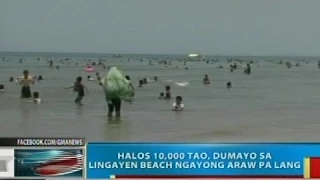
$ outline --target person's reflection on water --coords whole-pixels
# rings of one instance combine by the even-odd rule
[[[21,113],[21,117],[22,115],[23,120],[28,120],[30,116],[30,113],[28,103],[22,102],[21,101],[20,107]]]
[[[110,141],[127,141],[131,139],[131,121],[129,121],[122,117],[107,117],[107,123],[105,123],[105,137]]]
[[[113,125],[120,125],[122,122],[122,118],[120,117],[112,117],[108,116],[107,119],[108,124]]]
[[[31,133],[33,128],[34,130],[34,126],[32,125],[32,121],[29,121],[30,117],[30,110],[28,104],[30,104],[31,103],[21,102],[19,108],[20,112],[20,116],[22,119],[22,123],[20,125],[19,131],[17,135],[16,133],[17,137],[19,134],[30,134],[30,131]]]
[[[76,109],[76,117],[77,115],[79,120],[80,119],[84,116],[84,111],[83,113],[84,109],[83,110],[82,106],[78,106]]]

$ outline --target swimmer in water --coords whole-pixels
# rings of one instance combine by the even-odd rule
[[[32,97],[31,90],[30,86],[33,84],[34,84],[34,78],[30,76],[29,77],[29,72],[28,70],[24,70],[23,72],[23,76],[24,75],[22,80],[20,81],[20,85],[22,85],[21,94],[21,98],[30,98]]]
[[[0,92],[4,92],[5,87],[4,86],[3,84],[0,84]]]
[[[97,80],[99,84],[99,85],[103,86],[102,81],[102,79],[98,71],[96,74],[96,76]]]
[[[74,91],[78,93],[78,94],[74,102],[80,106],[83,105],[82,102],[82,100],[85,95],[85,91],[86,91],[88,95],[89,93],[89,92],[87,88],[82,84],[82,77],[77,77],[76,81],[73,86],[66,88],[65,89],[65,90],[69,89],[73,89]]]
[[[231,82],[227,82],[227,87],[229,90],[232,86],[232,83]]]
[[[248,62],[247,64],[247,74],[250,75],[251,73],[251,66]]]
[[[160,93],[158,100],[159,99],[165,99],[165,94],[164,93]]]
[[[142,87],[143,85],[143,80],[139,80],[139,86],[137,87]]]
[[[96,76],[98,81],[101,81],[100,73],[98,72],[97,71]]]
[[[51,59],[49,62],[49,66],[51,69],[53,65],[53,61]]]
[[[33,95],[33,101],[32,102],[36,104],[40,104],[41,102],[41,98],[40,100],[39,93],[38,92],[34,92]]]
[[[165,89],[165,99],[171,99],[171,87],[170,86],[166,86]]]
[[[148,82],[147,78],[144,78],[143,81],[144,84],[148,84]]]
[[[173,104],[173,111],[180,111],[184,109],[184,104],[182,102],[182,97],[181,96],[177,96],[174,103]]]
[[[94,81],[94,80],[91,76],[87,76],[87,79],[90,81]]]
[[[135,93],[134,94],[135,90],[134,87],[131,81],[131,77],[127,75],[125,77],[126,79],[129,83],[130,89],[131,87],[132,92],[131,96],[134,97]]]
[[[204,77],[203,82],[205,84],[210,84],[210,81],[208,76],[207,73]]]

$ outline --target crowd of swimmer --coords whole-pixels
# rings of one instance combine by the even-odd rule
[[[31,95],[31,87],[36,81],[40,81],[44,78],[41,75],[37,76],[30,76],[28,70],[23,70],[23,76],[18,78],[10,77],[9,81],[12,82],[14,81],[22,86],[21,91],[21,98],[27,99],[33,97],[32,102],[37,103],[41,103],[41,100],[39,96],[39,92],[34,92]],[[64,89],[66,90],[71,89],[78,94],[74,101],[77,104],[81,106],[82,105],[82,100],[85,95],[85,93],[89,94],[88,88],[85,87],[82,83],[82,77],[77,77],[75,82],[73,86]],[[121,104],[120,98],[116,99],[113,99],[108,102],[109,116],[113,113],[114,109],[116,112],[116,116],[120,116]],[[182,96],[176,96],[173,105],[173,111],[182,111],[184,108],[183,100]],[[160,92],[159,99],[172,100],[171,91],[171,86],[167,85],[165,88],[164,92]],[[100,66],[104,69],[110,69],[103,63],[102,59],[99,59],[98,63],[94,62],[87,64],[86,69],[89,73],[94,66]],[[152,61],[150,59],[149,64],[150,66],[154,65],[153,62],[157,62],[161,65],[164,65],[165,68],[169,68],[172,64],[172,60],[168,60]],[[237,62],[241,64],[244,62],[236,59],[230,59],[229,62],[235,62],[234,64],[230,64],[230,71],[232,72],[237,69]],[[148,78],[144,78],[140,80],[138,87],[141,88],[149,82]],[[251,74],[251,68],[250,63],[246,63],[246,67],[244,71],[245,74]],[[49,59],[48,63],[50,68],[60,69],[59,65],[54,66],[54,61]],[[210,80],[207,74],[203,77],[203,84],[210,84]],[[65,58],[67,59],[59,60],[61,64],[70,64],[70,58]],[[96,76],[97,80],[100,85],[103,86],[101,82],[102,79],[97,71]],[[127,74],[126,78],[130,83],[131,88],[134,90],[134,88],[131,82],[131,78]],[[183,61],[184,69],[188,70],[187,64],[187,60],[179,60]],[[232,83],[228,81],[226,85],[228,89],[232,87]],[[0,91],[4,93],[4,85],[0,83]],[[88,81],[93,81],[95,80],[92,76],[87,76]],[[219,61],[219,60],[214,59],[210,61],[206,61],[206,63],[211,63]],[[153,79],[154,82],[158,82],[158,78],[156,75]],[[222,65],[217,68],[224,68]],[[141,63],[144,59],[139,59]],[[22,63],[22,59],[20,59],[20,63]],[[132,61],[132,59],[128,59],[128,61]],[[75,65],[79,65],[76,62]],[[2,60],[5,61],[5,58]],[[40,58],[37,60],[40,61]],[[175,67],[178,68],[178,66]]]
[[[19,78],[10,77],[9,82],[15,82],[21,85],[21,98],[26,99],[34,98],[32,100],[33,103],[41,103],[40,94],[39,92],[35,92],[31,93],[31,86],[36,82],[43,80],[42,75],[34,76],[30,76],[28,70],[23,70],[23,76],[17,77]],[[73,86],[64,89],[73,89],[73,91],[77,93],[77,95],[74,101],[77,105],[81,106],[83,97],[90,92],[88,90],[83,84],[82,81],[82,77],[78,76]],[[239,68],[239,66],[244,67],[244,74],[251,75],[251,64],[255,63],[252,61],[245,61],[237,59],[228,59],[229,67],[231,72],[233,72]],[[107,96],[106,98],[108,105],[108,115],[112,116],[113,112],[115,111],[116,116],[120,116],[121,106],[121,98],[117,98],[109,99]],[[98,66],[104,69],[111,69],[104,64],[102,59],[99,59],[98,63],[92,62],[85,67],[86,72],[94,72],[94,66]],[[183,98],[182,96],[176,96],[173,105],[173,111],[181,111],[184,109]],[[164,92],[160,92],[159,99],[172,100],[171,86],[167,85],[164,89]],[[171,59],[161,60],[155,61],[149,61],[149,65],[153,66],[156,61],[165,68],[173,67],[172,61],[177,59]],[[86,76],[89,81],[97,81],[99,85],[103,86],[102,82],[103,80],[98,72],[96,74],[96,80],[90,76]],[[139,80],[139,84],[138,87],[141,88],[149,83],[150,79],[144,78]],[[210,80],[209,76],[205,73],[203,80],[203,84],[206,85],[210,84]],[[54,66],[54,61],[49,59],[48,63],[50,68],[60,69],[59,65]],[[59,60],[59,64],[71,64],[69,57],[65,59]],[[134,96],[134,88],[131,82],[131,78],[127,74],[126,78],[129,84],[133,91],[132,96]],[[293,66],[290,61],[284,63],[281,59],[278,64],[285,64],[289,69]],[[202,61],[208,64],[220,61],[217,58],[212,60],[204,60]],[[188,70],[187,61],[188,60],[180,59],[183,63],[184,69]],[[4,92],[5,88],[4,84],[0,84],[0,92]],[[226,86],[228,89],[232,88],[232,83],[227,81]],[[156,82],[160,79],[155,75],[151,81]],[[318,67],[320,70],[320,59],[318,62]],[[295,67],[301,66],[298,62]],[[6,61],[5,56],[1,61]],[[216,68],[224,68],[223,66],[219,66]],[[132,59],[128,59],[128,61],[133,61]],[[20,59],[20,63],[22,63],[22,59]],[[78,65],[77,61],[74,65]],[[138,61],[143,61],[143,58]],[[174,67],[178,69],[178,66]],[[40,58],[37,59],[40,61]]]
[[[289,68],[293,67],[292,63],[290,62],[285,62],[286,67],[287,65],[287,68],[291,69]],[[295,65],[297,67],[301,67],[301,64],[297,62]],[[278,64],[283,65],[281,64],[285,64],[284,63],[281,59]],[[320,69],[320,60],[318,60],[318,69]],[[306,64],[309,64],[307,63],[309,62],[305,61]]]
[[[31,86],[38,82],[42,81],[43,79],[42,75],[35,76],[31,76],[28,70],[24,70],[22,73],[23,75],[19,77],[13,78],[15,77],[9,77],[9,82],[14,82],[21,85],[21,92],[20,99],[33,99],[29,101],[37,104],[41,103],[40,94],[39,92],[31,92]],[[71,89],[78,94],[77,95],[74,101],[77,105],[82,106],[82,100],[84,96],[89,94],[88,88],[85,87],[82,82],[83,78],[79,76],[74,83],[73,86],[65,88],[65,90]],[[121,113],[121,103],[122,99],[119,97],[115,97],[111,98],[105,97],[108,105],[108,116],[112,116],[115,111],[115,117],[119,117]],[[104,68],[102,69],[111,69],[108,67],[100,60],[97,62],[99,63],[93,62],[85,67],[85,71],[90,72],[94,72],[94,66],[99,66]],[[182,96],[177,96],[173,105],[173,109],[171,110],[177,111],[181,111],[184,109],[184,105],[182,102]],[[161,97],[158,99],[172,99],[171,94],[171,87],[166,85],[165,89],[166,93],[161,93]],[[104,80],[105,79],[101,78],[99,72],[96,72],[96,76],[97,84],[101,85],[106,92],[106,89],[103,84]],[[140,79],[138,87],[142,88],[144,84],[148,84],[149,79],[145,78],[141,80]],[[54,66],[54,61],[49,59],[48,63],[50,68],[60,69],[60,65]],[[131,82],[130,76],[126,75],[125,77],[128,82],[130,87],[133,91],[132,96],[134,96],[134,88]],[[59,61],[63,65],[71,59],[67,58]],[[0,92],[4,92],[5,88],[4,84],[0,84]],[[87,76],[88,81],[96,81],[92,76]],[[158,78],[156,75],[154,78],[154,82],[158,82]],[[20,59],[20,63],[24,63],[22,59]],[[7,61],[4,57],[2,61]],[[75,65],[79,65],[76,62]],[[40,58],[37,59],[40,61]]]

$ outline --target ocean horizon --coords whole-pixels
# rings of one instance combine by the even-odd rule
[[[161,56],[166,57],[187,57],[188,53],[183,54],[157,53],[149,53],[151,54],[145,53],[106,53],[78,52],[34,52],[12,51],[0,51],[0,56],[32,56],[39,55],[37,56],[56,57],[68,57],[68,56],[72,57],[81,55],[95,58],[100,57],[111,57],[115,55],[118,55],[126,57],[157,57]],[[309,59],[313,59],[317,58],[320,59],[320,55],[316,56],[308,55],[258,55],[238,55],[216,54],[204,54],[198,53],[200,55],[204,57],[213,58],[268,58],[272,59],[277,58],[281,58],[292,59],[290,58],[299,59],[307,58]],[[191,52],[189,54],[195,53],[197,52]]]

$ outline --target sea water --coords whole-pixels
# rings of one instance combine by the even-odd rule
[[[317,67],[317,58],[251,57],[238,57],[245,60],[255,60],[258,64],[252,64],[252,75],[245,75],[242,68],[231,73],[229,68],[217,69],[219,65],[228,66],[226,57],[218,57],[220,62],[211,63],[201,62],[187,62],[188,70],[184,69],[183,62],[173,61],[172,66],[165,68],[157,63],[150,67],[149,61],[180,58],[175,56],[130,55],[114,58],[109,55],[81,54],[40,54],[21,53],[17,54],[0,54],[0,57],[5,55],[8,62],[0,60],[0,82],[5,85],[5,92],[0,94],[0,134],[7,136],[84,136],[90,141],[188,141],[215,142],[228,141],[232,142],[251,141],[316,141],[320,125],[319,121],[320,93],[320,71]],[[107,108],[102,88],[96,83],[85,78],[90,74],[93,78],[95,73],[85,73],[84,68],[90,59],[95,59],[96,63],[99,57],[104,58],[107,66],[117,65],[125,74],[129,74],[136,89],[136,97],[132,103],[123,103],[122,116],[120,120],[107,118]],[[21,75],[24,69],[28,69],[33,76],[42,75],[44,80],[32,86],[32,91],[39,91],[43,104],[33,104],[19,99],[20,93],[20,86],[9,81],[10,76],[16,77]],[[84,77],[83,84],[88,87],[90,94],[83,99],[84,106],[79,107],[74,104],[75,92],[63,90],[73,84],[77,76]],[[186,109],[182,112],[171,112],[173,101],[158,100],[159,93],[164,91],[164,85],[171,85],[173,97],[181,95]],[[294,67],[287,69],[285,65],[278,65],[279,60],[296,62],[300,60],[308,60],[309,64],[301,62],[302,67]],[[60,69],[50,68],[46,60],[55,59],[71,58],[70,62],[61,63],[55,62],[55,65],[60,65]],[[159,82],[153,82],[138,89],[138,81],[143,78],[151,78],[159,76]],[[210,76],[211,85],[202,85],[204,74]],[[177,86],[174,82],[188,82],[189,86]],[[103,77],[108,70],[102,68],[97,68]],[[228,81],[232,82],[232,88],[228,90],[225,85]],[[76,67],[75,62],[80,63]],[[21,57],[23,62],[19,63]]]

